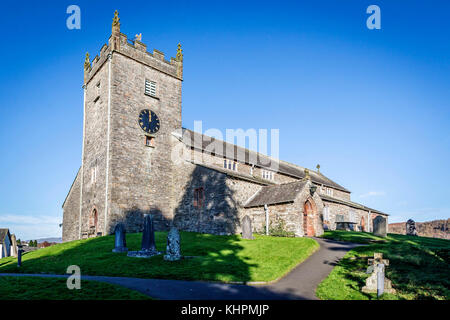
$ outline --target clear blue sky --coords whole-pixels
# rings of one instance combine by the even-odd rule
[[[203,129],[250,128],[280,128],[280,158],[312,169],[320,162],[323,173],[352,191],[352,199],[391,214],[390,222],[403,221],[410,218],[420,221],[450,217],[450,176],[448,167],[450,151],[450,27],[448,17],[449,1],[379,1],[333,0],[280,2],[270,1],[140,1],[48,1],[10,2],[3,4],[0,25],[2,36],[0,80],[0,227],[8,227],[22,239],[61,235],[58,225],[62,220],[62,204],[81,162],[83,61],[86,50],[94,57],[109,37],[114,9],[118,9],[121,17],[121,31],[131,37],[140,32],[144,43],[166,53],[166,57],[175,56],[177,43],[181,42],[184,50],[183,125],[192,129],[194,120],[203,120]],[[75,3],[81,7],[81,30],[67,30],[66,25],[66,7]],[[381,30],[368,30],[366,9],[371,3],[381,7]]]

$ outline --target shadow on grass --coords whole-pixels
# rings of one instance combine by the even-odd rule
[[[160,231],[155,234],[157,250],[165,252],[167,231],[172,224],[182,230],[191,231],[181,233],[181,245],[182,255],[195,257],[174,262],[164,261],[162,254],[148,259],[126,257],[126,253],[111,253],[115,241],[112,235],[75,241],[41,249],[23,256],[23,266],[19,269],[14,261],[1,262],[0,272],[64,274],[70,265],[80,265],[82,274],[119,276],[149,278],[183,279],[189,280],[238,281],[252,281],[250,269],[259,266],[242,253],[244,240],[234,233],[240,222],[232,190],[228,187],[226,175],[197,165],[183,189],[184,193],[175,212],[173,221],[165,217],[160,208],[152,207],[146,211],[134,206],[120,216],[111,217],[111,226],[121,221],[127,228],[127,245],[130,250],[139,250],[141,246],[141,234],[143,227],[143,215],[148,213],[153,214],[155,229]],[[195,192],[200,187],[203,191],[200,199],[196,199],[196,204],[201,200],[202,205],[195,205],[193,200]],[[231,234],[227,236],[215,236],[197,232],[206,232],[218,234]]]
[[[76,241],[38,250],[33,253],[23,255],[23,267],[17,268],[17,259],[9,259],[0,265],[0,272],[61,274],[65,274],[68,266],[73,265],[80,266],[82,274],[151,278],[183,279],[192,280],[196,279],[226,281],[250,281],[249,268],[255,266],[247,262],[247,258],[237,254],[242,250],[240,236],[217,236],[187,232],[181,232],[182,255],[194,257],[174,262],[164,261],[162,255],[156,256],[149,259],[143,259],[127,257],[125,253],[116,253],[110,252],[114,246],[114,236],[107,236]],[[140,250],[142,234],[136,233],[127,235],[127,244],[130,250]],[[167,232],[155,232],[156,247],[160,251],[165,251]]]
[[[126,212],[121,220],[117,217],[111,220],[113,224],[122,222],[129,227],[127,231],[127,246],[129,250],[140,250],[142,233],[130,233],[143,230],[143,226],[135,222],[142,220],[142,216],[146,213],[154,214],[156,247],[158,251],[165,251],[168,228],[173,225],[184,231],[180,232],[182,255],[189,258],[174,262],[164,261],[162,254],[148,259],[127,257],[126,253],[113,253],[114,239],[112,235],[69,242],[38,250],[23,256],[23,266],[19,269],[13,260],[0,265],[0,273],[28,273],[65,274],[68,266],[79,265],[82,275],[182,280],[201,280],[227,282],[271,281],[283,275],[309,256],[318,245],[314,240],[307,238],[275,238],[256,235],[254,240],[247,240],[236,234],[240,224],[237,205],[233,192],[228,186],[226,175],[203,167],[197,166],[185,187],[175,214],[173,221],[165,219],[159,208],[151,208],[147,213],[135,207]],[[267,287],[231,286],[225,288],[217,284],[208,284],[210,290],[236,292],[232,295],[222,294],[231,298],[243,297],[250,299],[266,298],[271,299],[302,299],[291,292],[275,293]],[[200,195],[202,204],[194,206],[193,197],[201,187],[204,196]],[[206,234],[201,232],[206,232],[223,235]]]

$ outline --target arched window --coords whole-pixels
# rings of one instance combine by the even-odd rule
[[[96,208],[94,208],[91,212],[90,216],[89,217],[89,230],[88,232],[90,237],[95,236],[97,235],[98,229],[98,213]]]

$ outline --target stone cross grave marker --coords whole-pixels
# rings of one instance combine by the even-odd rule
[[[115,235],[115,248],[111,251],[116,253],[123,252],[127,252],[128,250],[126,246],[126,234],[125,227],[123,223],[118,223],[116,226],[114,231]]]
[[[129,251],[127,255],[131,257],[148,258],[162,253],[156,250],[154,234],[153,218],[151,214],[144,214],[144,229],[142,239],[141,251]]]
[[[245,239],[254,239],[253,235],[252,234],[252,225],[251,218],[247,215],[243,218],[242,225],[242,238]]]
[[[169,232],[167,238],[167,242],[166,255],[164,255],[164,260],[171,261],[176,261],[181,259],[180,239],[180,235],[178,230],[176,227],[172,227]]]
[[[385,267],[389,265],[389,260],[382,257],[382,253],[374,253],[374,258],[367,259],[369,266],[366,273],[372,273],[366,280],[366,285],[362,289],[363,292],[368,293],[377,293],[377,296],[379,296],[385,292],[388,293],[395,293],[395,291],[392,287],[391,281],[385,277]]]
[[[373,221],[373,231],[374,235],[381,237],[386,237],[387,233],[387,229],[386,220],[385,218],[381,216],[377,216]]]

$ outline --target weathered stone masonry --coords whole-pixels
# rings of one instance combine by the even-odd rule
[[[113,20],[111,37],[92,61],[87,54],[84,66],[84,103],[83,148],[81,166],[63,204],[63,241],[108,234],[112,233],[117,222],[123,222],[128,232],[142,231],[143,213],[154,213],[156,230],[168,229],[172,224],[183,230],[219,234],[241,233],[241,220],[247,215],[251,218],[254,231],[264,232],[267,222],[283,221],[286,229],[297,236],[320,235],[324,228],[335,229],[336,215],[355,220],[357,229],[371,232],[371,222],[376,215],[387,215],[351,201],[349,191],[317,171],[268,157],[182,128],[181,109],[181,85],[183,77],[183,54],[179,45],[176,56],[167,61],[163,53],[157,50],[150,54],[139,38],[131,41],[121,32],[117,11]],[[157,134],[147,134],[138,125],[138,115],[142,109],[150,109],[158,115],[161,125]],[[145,80],[156,83],[156,94],[145,94]],[[265,177],[263,172],[272,171],[272,178]],[[231,169],[225,160],[235,164]],[[151,146],[145,142],[153,138]],[[269,218],[266,222],[266,207]]]

